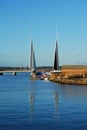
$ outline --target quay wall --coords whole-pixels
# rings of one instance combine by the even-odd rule
[[[51,75],[49,79],[52,81],[60,83],[71,84],[82,84],[87,85],[87,66],[81,65],[82,66],[73,65],[75,66],[69,65],[71,66],[62,66],[61,72],[55,73],[56,72],[52,73],[51,74]]]

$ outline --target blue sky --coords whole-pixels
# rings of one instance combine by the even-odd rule
[[[25,66],[29,65],[30,51],[30,30],[32,30],[32,38],[33,40],[35,53],[36,61],[37,66],[53,66],[55,44],[56,40],[56,27],[57,25],[58,39],[59,61],[60,66],[61,65],[68,64],[87,64],[87,0],[0,0],[0,66],[18,66],[22,65]],[[30,28],[31,24],[32,22],[32,28],[31,26]]]

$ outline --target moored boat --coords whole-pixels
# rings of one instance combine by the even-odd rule
[[[41,76],[41,80],[48,80],[48,75],[45,73],[44,72]]]

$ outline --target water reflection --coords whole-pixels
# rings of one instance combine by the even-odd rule
[[[33,128],[31,129],[35,129],[35,127],[38,127],[38,129],[45,129],[45,126],[43,125],[49,126],[46,128],[51,129],[53,125],[54,126],[59,127],[59,126],[62,127],[61,124],[66,122],[66,124],[70,125],[70,121],[73,122],[78,120],[78,118],[82,119],[83,118],[83,114],[86,113],[87,103],[87,88],[86,86],[70,85],[60,85],[53,83],[49,82],[37,81],[35,82],[31,82],[31,83],[29,87],[29,125]]]
[[[30,122],[32,125],[33,119],[34,108],[35,100],[35,91],[33,85],[31,89],[30,88],[29,99],[29,111],[30,109],[29,116]]]
[[[32,86],[30,87],[29,92],[29,109],[30,113],[29,116],[31,125],[34,121],[35,119],[39,120],[38,119],[41,118],[40,120],[48,120],[48,118],[49,120],[48,115],[52,117],[50,119],[51,119],[55,122],[57,123],[59,119],[58,106],[59,101],[58,90],[54,88],[51,88],[51,85],[50,88],[46,89],[48,88],[41,88],[42,87],[41,84],[39,84],[40,88],[39,87],[35,86],[36,87]],[[43,87],[44,87],[45,84],[46,86],[47,85],[44,81],[44,85],[43,85],[42,83]],[[38,88],[38,92],[37,90]]]
[[[35,97],[33,96],[35,96],[33,92],[32,93],[31,92],[29,96],[30,102],[30,111],[33,112],[34,107],[34,103]]]
[[[34,93],[33,92],[29,94],[29,98],[30,108],[30,115],[29,113],[30,119],[31,124],[32,122],[33,115],[34,107],[34,99],[35,101]]]
[[[55,112],[55,116],[54,117],[57,122],[58,120],[58,100],[59,102],[58,92],[56,91],[54,91],[54,100]]]
[[[62,94],[66,97],[67,97],[71,96],[69,97],[73,96],[74,98],[74,96],[81,97],[87,97],[87,86],[71,85],[61,85]]]
[[[0,130],[13,130],[11,129],[20,130],[54,130],[52,129],[59,130],[76,130],[80,130],[87,129],[87,86],[71,85],[62,85],[55,83],[47,81],[40,81],[42,80],[33,81],[29,80],[28,76],[23,74],[23,76],[21,75],[17,75],[16,77],[10,76],[1,76],[0,79],[0,126]]]
[[[66,108],[71,105],[72,106],[76,105],[87,104],[86,102],[87,98],[87,87],[85,86],[81,86],[75,85],[77,86],[73,85],[74,86],[70,85],[62,85],[54,86],[56,85],[52,83],[53,86],[52,87],[50,82],[50,84],[46,82],[47,83],[39,81],[37,82],[33,82],[30,88],[29,89],[29,105],[30,109],[29,107],[30,114],[29,116],[31,124],[33,122],[35,118],[48,118],[46,117],[47,115],[45,114],[49,114],[51,111],[51,113],[50,117],[51,116],[55,122],[58,122],[59,120],[59,113],[62,109],[61,106],[65,107],[64,104],[66,104]],[[36,114],[38,113],[39,115]]]

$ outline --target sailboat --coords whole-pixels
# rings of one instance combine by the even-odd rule
[[[33,41],[31,41],[31,52],[30,63],[30,67],[31,75],[30,75],[32,79],[36,79],[37,78],[36,71],[36,64],[34,51],[33,45]]]

